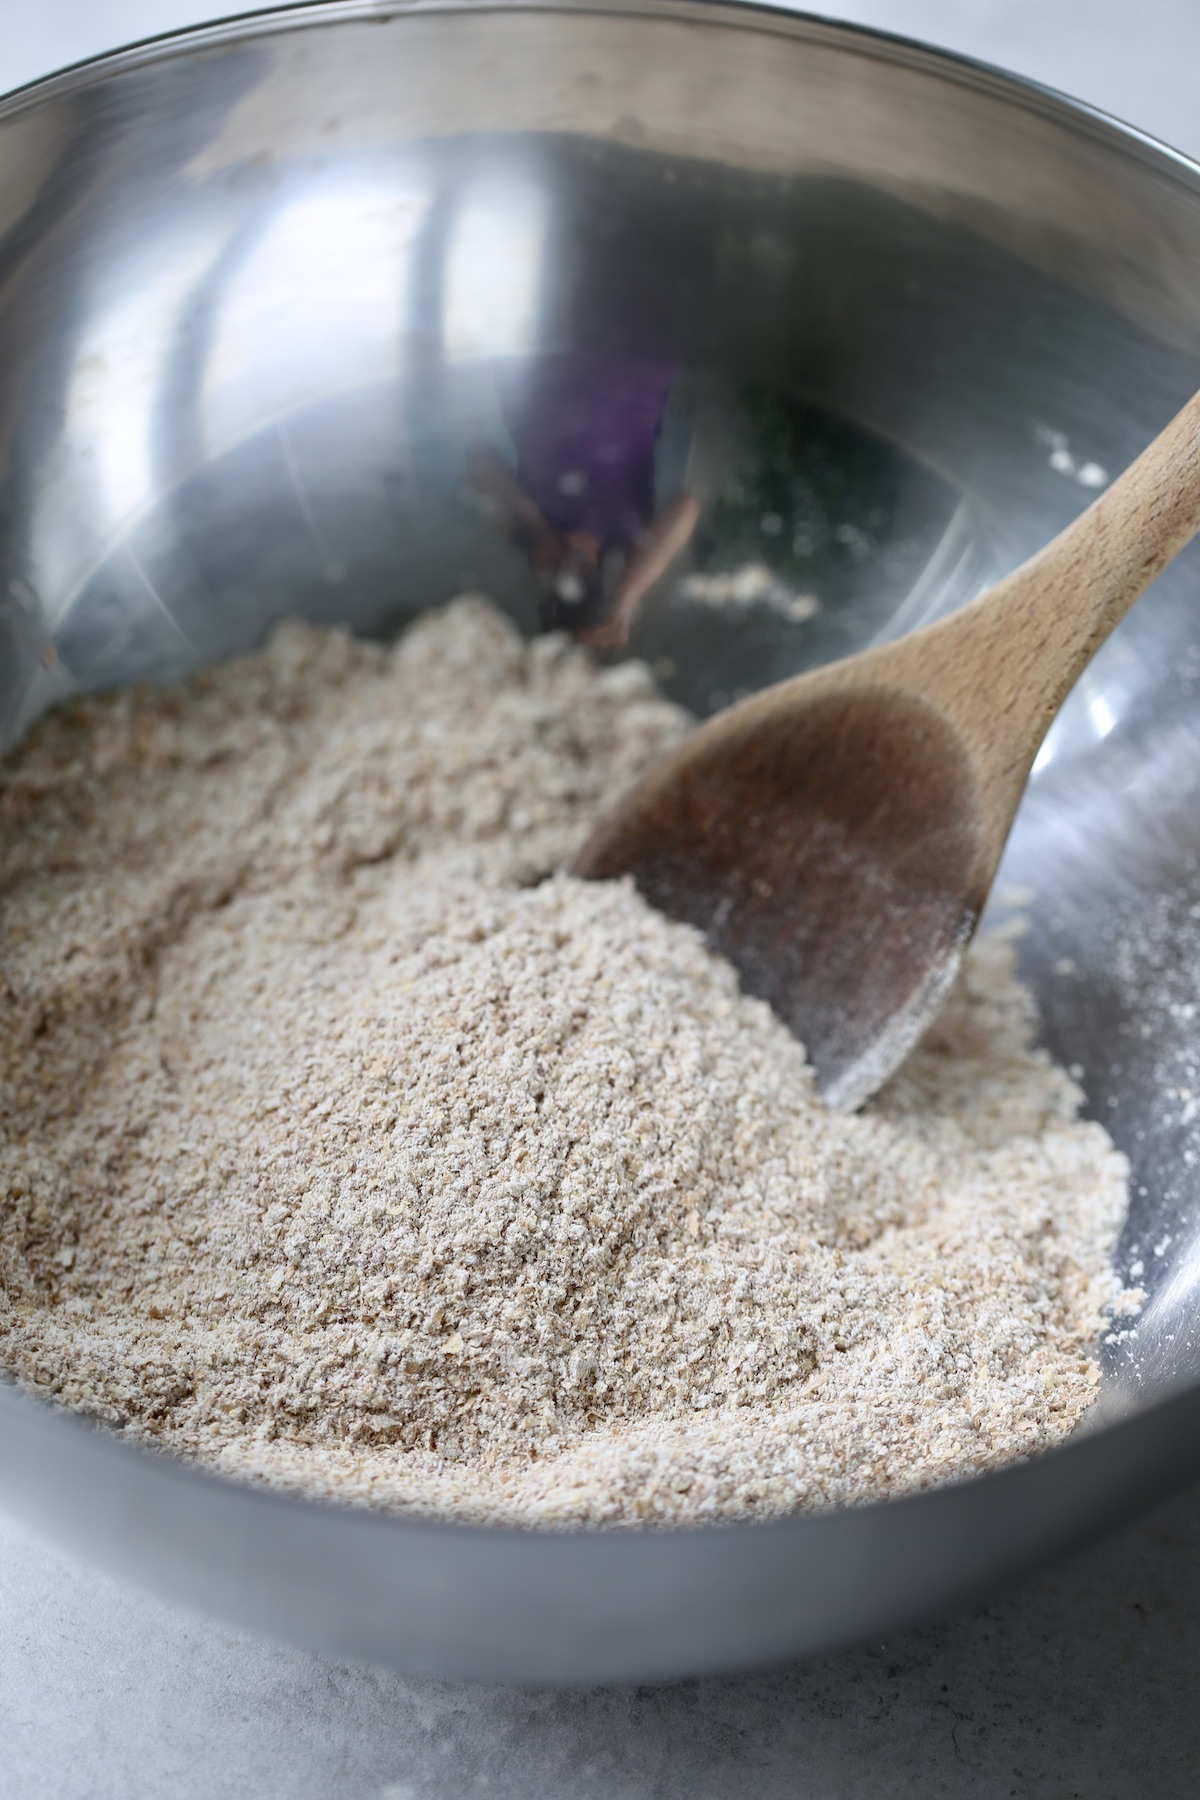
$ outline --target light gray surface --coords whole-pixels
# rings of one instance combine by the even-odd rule
[[[0,1537],[0,1796],[120,1795],[391,1796],[393,1800],[433,1800],[477,1793],[542,1797],[809,1796],[1005,1795],[1115,1797],[1196,1792],[1200,1731],[1190,1699],[1200,1621],[1200,1498],[1188,1498],[1101,1550],[989,1609],[872,1651],[833,1656],[777,1676],[687,1684],[677,1689],[549,1696],[485,1692],[342,1668],[241,1638],[108,1583],[3,1524]],[[1200,119],[1193,96],[1200,14],[1193,0],[1150,0],[1136,11],[1118,0],[863,0],[824,11],[928,37],[1067,87],[1199,153]],[[112,42],[228,10],[159,0],[116,6],[0,0],[0,88]]]

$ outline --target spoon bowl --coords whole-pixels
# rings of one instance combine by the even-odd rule
[[[828,1103],[853,1109],[880,1085],[936,1011],[953,980],[987,892],[979,877],[977,796],[952,726],[921,698],[879,685],[839,693],[817,675],[797,706],[794,691],[777,690],[771,701],[735,709],[665,762],[593,835],[577,863],[578,872],[601,879],[632,872],[643,895],[658,909],[703,930],[712,948],[736,964],[747,992],[767,1000],[804,1043]]]

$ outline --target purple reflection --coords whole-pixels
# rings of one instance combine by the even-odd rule
[[[558,354],[504,369],[497,377],[502,416],[516,452],[515,471],[492,445],[476,442],[467,453],[470,478],[504,528],[528,555],[543,587],[542,622],[546,628],[565,628],[598,647],[625,643],[639,601],[690,537],[699,509],[690,495],[681,491],[656,511],[656,450],[676,371],[662,362]]]

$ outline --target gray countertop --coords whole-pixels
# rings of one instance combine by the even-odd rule
[[[759,1676],[569,1694],[470,1688],[331,1663],[239,1635],[111,1582],[0,1519],[0,1796],[5,1800],[137,1800],[179,1795],[200,1800],[454,1800],[473,1795],[541,1800],[903,1800],[969,1796],[1039,1800],[1168,1800],[1200,1792],[1200,1712],[1191,1701],[1200,1652],[1200,1492],[1180,1498],[1115,1539],[984,1608],[883,1644]],[[1200,156],[1200,0],[967,0],[859,0],[815,9],[942,43],[1063,87]],[[0,91],[106,46],[236,9],[187,0],[0,0]]]

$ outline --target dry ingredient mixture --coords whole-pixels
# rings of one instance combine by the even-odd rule
[[[265,649],[168,688],[81,701],[43,721],[6,769],[0,803],[0,1358],[19,1382],[143,1441],[245,1477],[397,1510],[520,1523],[687,1521],[861,1502],[1012,1460],[1066,1435],[1098,1391],[1094,1349],[1104,1307],[1135,1307],[1108,1270],[1125,1199],[1125,1165],[1099,1126],[1076,1120],[1079,1090],[1032,1045],[1033,1015],[1004,941],[978,943],[946,1013],[882,1096],[858,1117],[832,1116],[816,1097],[800,1045],[690,930],[652,913],[627,884],[583,884],[560,872],[598,811],[689,724],[638,664],[603,670],[558,637],[525,644],[488,602],[468,596],[418,622],[390,649],[298,623],[280,626]]]

